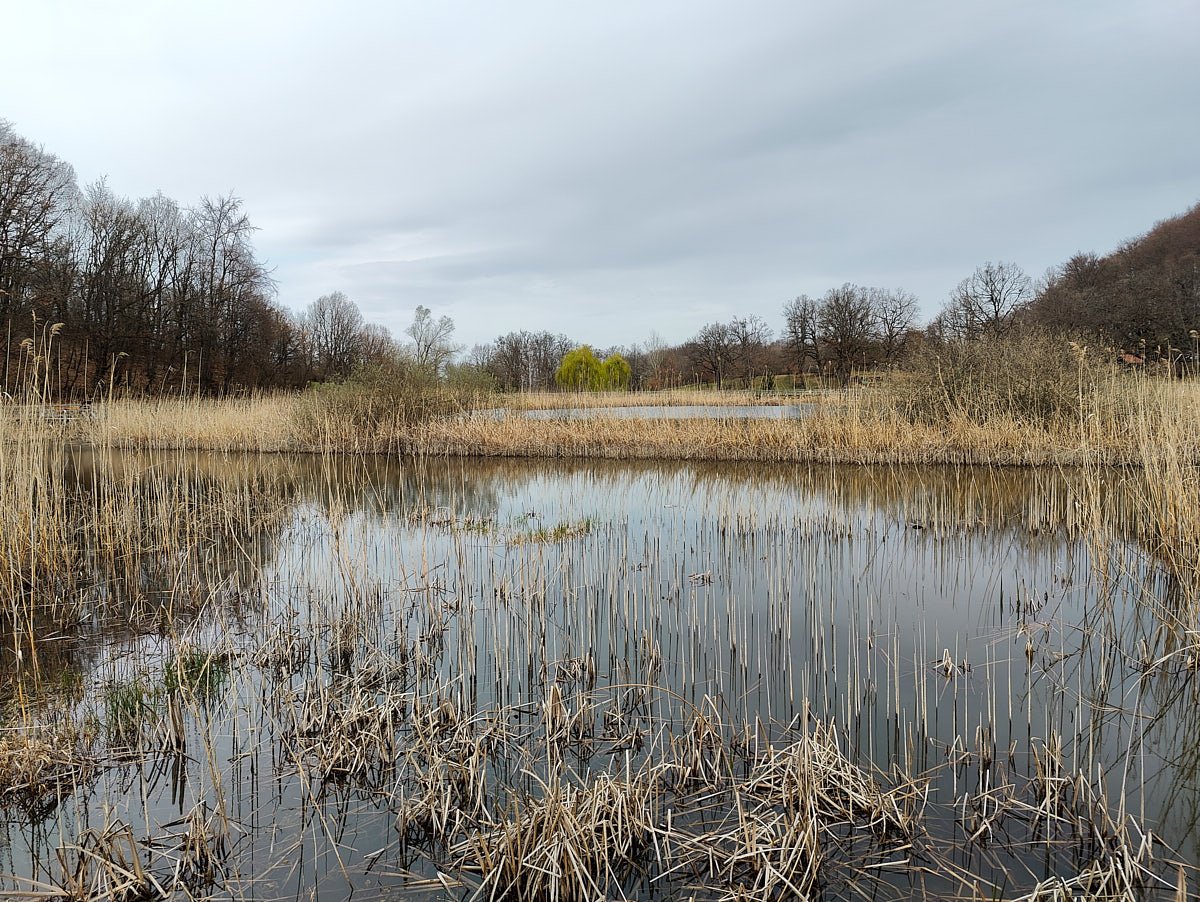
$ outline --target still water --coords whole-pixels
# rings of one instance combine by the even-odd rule
[[[710,419],[720,420],[801,419],[811,415],[816,405],[809,403],[775,405],[633,405],[614,407],[588,407],[516,411],[515,415],[528,419],[541,420],[633,419],[650,420],[660,419],[677,420]],[[471,416],[487,419],[502,419],[515,413],[505,409],[475,411]]]
[[[127,498],[126,525],[142,552],[118,561],[90,548],[87,615],[39,639],[36,701],[27,653],[0,653],[11,731],[23,719],[72,719],[90,731],[93,762],[48,801],[3,804],[0,863],[9,890],[61,885],[88,843],[123,830],[159,882],[206,862],[200,895],[254,899],[373,897],[468,898],[488,885],[467,860],[472,828],[418,803],[464,748],[490,750],[479,777],[480,819],[498,823],[523,792],[537,795],[553,770],[581,785],[644,765],[656,752],[651,736],[708,713],[730,733],[781,744],[811,723],[835,724],[849,759],[887,780],[921,777],[925,843],[1013,899],[1050,875],[1073,876],[1091,852],[1056,849],[1017,806],[982,829],[969,816],[998,786],[1025,787],[1052,757],[1161,839],[1160,853],[1194,864],[1198,857],[1194,639],[1177,616],[1193,599],[1125,530],[1122,476],[974,469],[620,462],[428,461],[160,455],[100,457],[79,453],[67,474],[81,516],[96,516],[104,498]],[[605,892],[643,898],[723,897],[719,881],[694,869],[616,880]],[[879,899],[962,891],[963,882],[911,858],[880,877]],[[560,704],[572,720],[560,757],[535,755]],[[166,505],[187,510],[186,548],[160,537]],[[830,877],[821,882],[820,898],[854,898],[855,881]],[[445,760],[430,757],[422,724],[440,735]],[[188,693],[177,690],[183,661],[193,661]],[[197,823],[209,839],[204,856],[194,853]]]

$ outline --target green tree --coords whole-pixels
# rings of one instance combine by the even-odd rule
[[[599,387],[603,377],[601,364],[590,345],[583,345],[570,351],[563,357],[555,376],[555,381],[560,388],[578,391],[593,391]]]
[[[601,386],[605,389],[610,390],[625,391],[629,389],[632,375],[632,369],[629,363],[621,354],[614,352],[603,361],[600,366]]]

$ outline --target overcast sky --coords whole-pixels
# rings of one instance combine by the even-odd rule
[[[400,333],[419,303],[452,317],[467,345],[516,329],[550,330],[602,346],[644,341],[653,329],[674,343],[709,322],[754,312],[778,330],[784,301],[847,282],[912,290],[932,316],[957,282],[986,260],[1014,261],[1035,277],[1078,250],[1106,251],[1200,201],[1200,4],[1195,0],[763,2],[314,2],[37,2],[7,4],[0,55],[0,114],[25,136],[74,165],[83,184],[105,176],[115,193],[138,198],[160,190],[183,203],[234,191],[259,229],[255,246],[273,268],[282,303],[298,309],[330,290],[344,290],[370,318]]]

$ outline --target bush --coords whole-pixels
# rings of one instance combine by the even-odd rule
[[[958,418],[979,422],[1000,417],[1050,425],[1077,421],[1092,405],[1100,386],[1111,378],[1112,367],[1085,345],[1066,336],[1039,330],[1022,331],[973,340],[925,342],[906,360],[903,371],[895,381],[897,406],[914,422],[939,423]]]
[[[476,398],[493,394],[498,391],[498,384],[494,375],[482,367],[467,363],[461,364],[451,364],[446,367],[445,380],[447,387],[459,397]]]
[[[297,425],[304,440],[357,447],[390,446],[415,426],[436,418],[458,414],[472,406],[478,394],[475,386],[443,383],[429,370],[403,358],[371,364],[358,369],[344,382],[319,384],[311,387],[297,409]]]

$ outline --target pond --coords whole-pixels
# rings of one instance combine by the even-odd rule
[[[1144,897],[1174,898],[1177,873],[1161,861],[1198,862],[1195,632],[1180,625],[1195,599],[1126,532],[1120,473],[622,462],[428,461],[186,455],[106,455],[74,452],[61,474],[71,516],[106,525],[77,535],[112,534],[111,545],[80,549],[77,615],[11,641],[0,655],[10,737],[33,723],[64,732],[79,754],[37,791],[17,785],[0,796],[0,888],[37,894],[51,887],[157,887],[219,898],[491,898],[783,898],[800,888],[817,898],[1021,897],[1053,877],[1077,888],[1120,879],[1117,858]]]
[[[712,419],[747,420],[770,419],[801,419],[811,415],[816,405],[809,403],[793,404],[731,405],[633,405],[609,407],[605,406],[513,411],[498,409],[478,411],[472,415],[488,419],[500,419],[513,414],[529,419],[542,420],[629,419],[662,419],[679,420]]]

